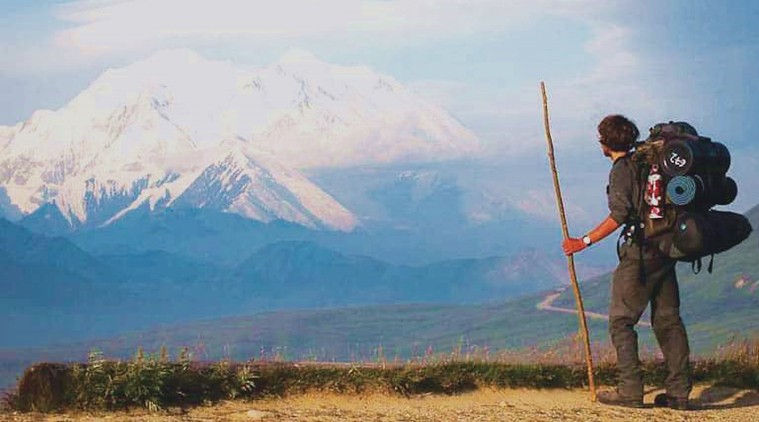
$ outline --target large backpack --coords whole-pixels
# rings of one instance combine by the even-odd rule
[[[700,270],[701,258],[728,250],[745,240],[753,230],[749,222],[742,214],[711,209],[717,205],[729,205],[737,196],[737,186],[734,180],[726,175],[730,165],[730,152],[724,145],[699,135],[695,128],[686,122],[671,122],[660,123],[651,128],[647,139],[636,144],[632,157],[637,164],[640,196],[638,209],[640,214],[638,223],[644,242],[654,245],[665,255],[678,260],[694,263],[694,270]],[[659,202],[650,199],[656,194],[660,195]]]

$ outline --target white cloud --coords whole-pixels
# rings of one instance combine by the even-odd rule
[[[357,7],[358,3],[345,0],[335,0],[328,2],[282,0],[275,2],[257,2],[226,0],[207,2],[172,0],[135,0],[131,1],[108,1],[72,3],[60,9],[58,17],[63,20],[75,23],[73,27],[60,32],[55,37],[57,45],[88,55],[111,54],[126,51],[140,50],[146,46],[180,38],[248,37],[297,37],[325,33],[346,28],[343,20],[350,17],[354,21],[370,18],[366,9]]]
[[[505,33],[535,26],[536,34],[545,30],[540,26],[542,17],[559,15],[570,20],[585,20],[587,12],[599,13],[609,7],[601,0],[281,0],[276,1],[262,0],[77,0],[51,6],[40,14],[51,13],[58,24],[37,33],[49,39],[25,40],[23,45],[15,45],[6,38],[0,40],[0,51],[6,52],[0,63],[4,68],[17,62],[15,73],[83,68],[121,65],[161,49],[182,47],[256,51],[267,50],[275,44],[281,48],[318,44],[332,51],[367,51],[375,49],[389,50],[428,43],[432,45],[448,40]]]
[[[57,17],[74,25],[56,34],[56,45],[87,56],[95,56],[143,49],[148,45],[186,38],[208,38],[246,37],[257,40],[266,39],[355,36],[391,37],[394,42],[401,40],[408,42],[417,37],[447,38],[476,33],[500,32],[515,26],[524,25],[539,14],[552,13],[572,14],[588,2],[500,0],[328,0],[321,1],[305,0],[252,1],[234,0],[194,1],[178,0],[87,0],[68,3],[57,8]],[[379,42],[384,38],[373,38]]]

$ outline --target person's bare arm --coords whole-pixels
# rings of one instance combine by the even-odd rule
[[[600,241],[615,231],[620,227],[620,223],[616,222],[610,215],[597,226],[589,232],[587,234],[590,238],[592,244]],[[570,238],[563,240],[562,247],[566,255],[571,255],[580,251],[588,247],[583,241],[582,238]]]

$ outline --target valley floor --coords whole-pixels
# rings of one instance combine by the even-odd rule
[[[654,408],[634,409],[607,406],[590,402],[588,392],[581,390],[482,390],[454,396],[427,395],[405,398],[376,394],[362,396],[323,394],[318,393],[285,398],[250,401],[231,401],[212,406],[194,408],[184,412],[177,410],[159,413],[150,413],[140,410],[130,412],[63,414],[42,415],[38,414],[16,414],[0,413],[0,421],[96,421],[104,420],[160,422],[169,421],[408,421],[605,421],[613,420],[626,421],[670,420],[675,421],[756,421],[759,414],[759,391],[697,386],[691,397],[696,409],[687,411]],[[659,390],[651,389],[646,396],[646,402],[650,404]]]

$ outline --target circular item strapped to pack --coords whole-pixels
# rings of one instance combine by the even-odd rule
[[[672,178],[667,185],[667,195],[669,199],[674,205],[681,206],[687,205],[693,202],[697,196],[699,187],[694,177],[688,176],[677,176]]]
[[[736,199],[738,190],[736,181],[729,177],[725,177],[720,187],[719,191],[721,196],[715,201],[717,205],[727,205],[731,203]]]
[[[727,205],[733,202],[737,195],[737,184],[732,178],[719,175],[707,175],[703,176],[696,175],[690,176],[678,176],[674,177],[668,182],[666,190],[667,196],[671,203],[677,206],[685,206],[689,205],[702,207],[707,209],[715,205]]]
[[[704,137],[696,139],[673,139],[665,144],[662,151],[661,164],[664,172],[673,177],[677,176],[708,173],[715,174],[725,174],[729,169],[731,162],[730,153],[726,146],[718,142],[714,142]]]

